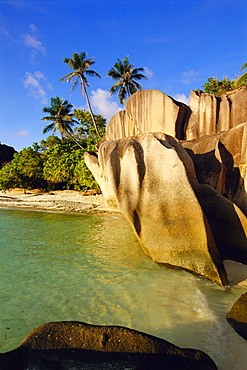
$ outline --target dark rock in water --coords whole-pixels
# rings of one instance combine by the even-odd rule
[[[8,146],[4,144],[0,144],[0,169],[6,164],[12,160],[15,153],[17,153],[15,149],[12,147]]]
[[[235,302],[231,309],[226,318],[228,322],[238,334],[247,340],[247,293],[245,293]]]
[[[173,369],[204,370],[218,369],[211,358],[202,351],[193,349],[182,349],[166,341],[147,334],[123,327],[115,326],[97,326],[79,322],[52,322],[39,327],[35,329],[26,337],[18,348],[12,351],[6,353],[0,354],[0,370],[31,370],[53,370],[96,369],[162,369],[171,370]]]

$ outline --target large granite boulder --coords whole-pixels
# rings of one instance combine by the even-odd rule
[[[126,102],[125,110],[119,112],[114,115],[108,124],[106,130],[106,140],[113,140],[150,132],[163,132],[172,136],[180,140],[193,140],[204,136],[227,131],[234,127],[247,121],[247,85],[238,90],[232,91],[219,97],[200,91],[191,91],[190,98],[190,106],[180,102],[155,89],[149,90],[142,90],[132,95]]]
[[[211,135],[205,136],[196,140],[182,142],[183,147],[185,148],[192,159],[194,164],[197,177],[200,184],[205,184],[210,185],[211,190],[206,186],[198,188],[197,196],[210,224],[215,239],[222,259],[229,259],[247,264],[247,173],[246,169],[247,157],[247,122],[235,127],[228,131]],[[214,194],[213,189],[217,190],[217,194]]]
[[[112,117],[106,128],[106,140],[114,140],[150,132],[164,132],[180,139],[185,139],[185,130],[190,113],[190,109],[186,104],[179,102],[158,90],[153,89],[151,90],[142,90],[132,95],[126,102],[125,110],[117,113]]]
[[[213,134],[218,132],[227,131],[241,123],[247,121],[247,86],[243,86],[240,90],[231,91],[217,98],[214,94],[205,93],[201,91],[191,91],[190,98],[190,107],[191,113],[186,130],[186,140],[190,140],[199,138],[203,136]]]
[[[26,337],[18,348],[12,351],[6,353],[0,354],[0,370],[7,370],[14,369],[16,370],[33,369],[37,370],[52,369],[70,370],[75,369],[127,369],[165,369],[170,370],[179,369],[202,370],[217,370],[216,366],[209,356],[200,350],[180,348],[164,340],[141,332],[126,328],[117,326],[99,326],[91,325],[81,322],[53,322],[41,326],[34,330]]]
[[[245,339],[247,340],[247,293],[245,293],[235,302],[227,316],[227,320],[230,325],[232,326],[235,331]]]
[[[170,136],[160,133],[150,134],[152,133],[119,140],[105,141],[99,148],[98,156],[94,153],[85,153],[85,162],[93,174],[100,186],[103,194],[108,203],[117,207],[130,223],[144,252],[151,257],[154,261],[186,269],[214,280],[220,284],[228,284],[226,274],[207,218],[196,196],[196,192],[200,193],[200,185],[197,181],[192,160],[177,140]]]

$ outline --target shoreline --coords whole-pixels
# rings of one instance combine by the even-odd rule
[[[68,212],[90,214],[111,214],[113,213],[121,217],[121,213],[116,209],[110,207],[101,194],[89,195],[85,195],[85,191],[81,193],[73,190],[63,190],[47,192],[43,192],[35,190],[12,189],[5,192],[0,191],[0,208],[7,208],[29,210],[39,210],[61,212]]]
[[[42,211],[85,214],[106,215],[113,215],[120,218],[124,218],[118,209],[110,207],[107,203],[102,194],[89,195],[85,195],[85,192],[80,192],[72,190],[63,190],[47,192],[43,192],[36,190],[28,190],[24,193],[24,189],[12,189],[5,192],[0,191],[0,209],[15,209],[35,211]],[[247,265],[242,264],[234,261],[225,260],[223,263],[227,272],[230,285],[247,286]],[[88,194],[92,194],[89,191]]]

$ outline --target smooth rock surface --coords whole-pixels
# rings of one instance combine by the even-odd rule
[[[0,370],[28,370],[33,369],[37,370],[62,369],[70,370],[79,369],[161,369],[216,370],[217,368],[211,358],[202,351],[193,349],[182,349],[166,341],[147,334],[123,327],[113,326],[97,326],[79,322],[53,322],[41,326],[34,330],[26,337],[18,348],[14,350],[0,355]]]
[[[247,293],[245,293],[235,302],[227,316],[227,320],[230,325],[232,326],[235,331],[245,339],[247,340]]]
[[[214,280],[221,284],[227,284],[226,274],[209,225],[193,189],[193,184],[197,182],[192,161],[189,156],[177,140],[168,135],[160,133],[140,135],[130,138],[104,142],[99,148],[98,158],[94,153],[85,153],[85,162],[93,174],[100,186],[104,196],[108,203],[116,206],[130,223],[145,253],[155,261],[186,269]]]
[[[125,110],[117,113],[112,117],[106,128],[106,140],[114,140],[150,132],[162,132],[181,139],[185,139],[185,129],[190,113],[189,107],[185,104],[177,101],[158,90],[153,89],[151,90],[142,90],[132,95],[126,102]]]

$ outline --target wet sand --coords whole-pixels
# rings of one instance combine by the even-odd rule
[[[33,209],[68,212],[91,213],[119,213],[119,211],[109,206],[104,199],[102,194],[86,195],[85,192],[71,191],[70,190],[60,191],[43,192],[32,190],[26,190],[24,193],[24,189],[14,189],[4,192],[0,192],[0,208],[12,208]],[[86,194],[90,194],[90,192],[86,193]]]

